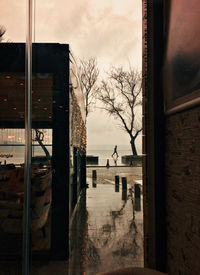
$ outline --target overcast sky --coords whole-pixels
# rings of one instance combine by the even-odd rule
[[[133,67],[141,69],[142,51],[142,0],[45,0],[36,0],[35,29],[35,42],[52,42],[69,43],[75,56],[79,58],[87,58],[93,56],[97,58],[99,66],[102,71],[108,70],[110,65],[120,65],[127,66],[129,61]],[[106,115],[101,111],[94,111],[89,115],[88,122],[88,144],[129,144],[129,137],[116,126],[116,122]],[[7,28],[6,38],[14,42],[21,42],[25,41],[25,24],[26,0],[0,0],[0,24],[2,24]]]

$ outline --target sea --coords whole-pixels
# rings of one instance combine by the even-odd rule
[[[115,144],[111,145],[88,145],[87,148],[87,155],[98,156],[99,161],[97,165],[104,166],[109,162],[109,165],[122,165],[121,158],[122,156],[126,155],[130,155],[132,154],[130,145],[129,144],[125,145],[117,145],[117,151],[119,156],[116,162],[116,158],[113,159],[112,154],[114,151]],[[17,145],[1,144],[0,147],[0,160],[1,164],[8,163],[23,164],[24,162],[25,149],[24,145]],[[32,152],[33,156],[44,156],[44,153],[41,147],[35,145]],[[52,152],[52,146],[50,145],[45,145],[51,155]],[[141,149],[137,148],[139,154],[141,154]]]
[[[15,165],[19,165],[24,163],[25,155],[25,146],[21,144],[10,145],[8,144],[1,144],[0,147],[0,160],[1,164],[7,164],[14,163]],[[44,152],[40,146],[37,145],[32,147],[32,155],[35,156],[44,156]],[[51,156],[52,152],[52,146],[50,145],[45,145]]]
[[[87,150],[87,155],[98,156],[99,158],[98,165],[103,166],[105,166],[109,161],[109,165],[122,165],[121,158],[122,156],[127,155],[131,155],[132,153],[130,145],[117,145],[117,151],[119,156],[116,163],[116,156],[115,154],[113,159],[112,155],[114,151],[115,144],[112,145],[88,145]]]

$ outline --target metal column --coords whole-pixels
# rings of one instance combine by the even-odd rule
[[[27,5],[26,24],[26,41],[25,64],[25,155],[24,178],[24,194],[23,217],[23,260],[22,267],[23,275],[28,275],[30,271],[30,203],[31,181],[31,169],[32,143],[31,139],[32,127],[32,121],[31,117],[32,113],[32,0],[27,0],[26,5]]]

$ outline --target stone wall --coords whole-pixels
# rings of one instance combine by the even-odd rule
[[[126,156],[122,156],[121,159],[122,163],[129,166],[140,167],[142,166],[142,156],[136,155],[138,156],[134,155],[124,155]]]
[[[166,196],[167,232],[167,259],[168,271],[170,275],[195,275],[200,274],[200,262],[199,258],[200,244],[200,185],[199,181],[200,161],[200,106],[192,109],[167,117],[166,122]]]

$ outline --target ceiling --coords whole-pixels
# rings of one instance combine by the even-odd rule
[[[20,73],[0,73],[0,119],[1,125],[5,124],[5,128],[8,123],[20,123],[24,122],[25,104],[25,79],[24,74]],[[50,123],[52,119],[52,104],[56,102],[53,101],[53,74],[34,74],[32,82],[32,121],[35,122]]]

